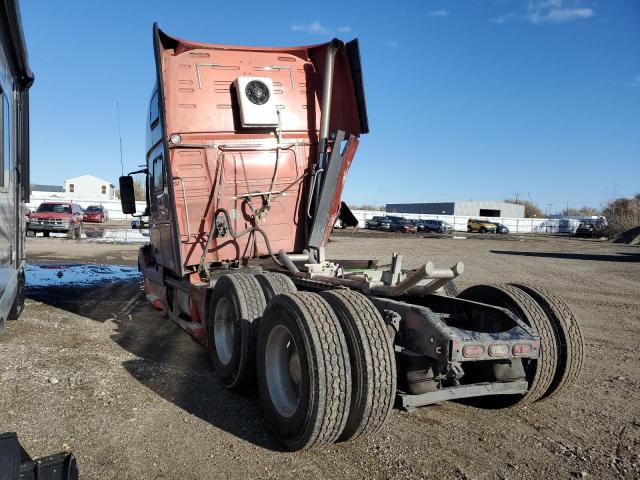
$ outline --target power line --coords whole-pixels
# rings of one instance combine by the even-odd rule
[[[119,104],[117,100],[116,99],[117,118],[117,122],[119,138],[120,157],[121,169],[121,175],[124,176],[123,156],[122,141],[121,131],[120,120]]]

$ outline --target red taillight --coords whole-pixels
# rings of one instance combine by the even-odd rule
[[[477,357],[481,356],[484,352],[484,347],[481,345],[467,345],[463,347],[462,353],[464,357],[470,358]]]
[[[531,354],[532,348],[530,344],[515,344],[512,348],[512,352],[513,356],[525,356]]]

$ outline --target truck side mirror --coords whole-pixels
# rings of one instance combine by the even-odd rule
[[[124,214],[135,214],[136,210],[135,195],[134,190],[133,177],[128,175],[119,177],[120,195],[122,210]]]

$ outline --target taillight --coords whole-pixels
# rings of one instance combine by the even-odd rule
[[[484,352],[484,347],[481,345],[467,345],[463,347],[462,353],[464,357],[470,358],[477,357],[481,356]]]
[[[509,346],[505,344],[494,344],[490,346],[488,350],[489,356],[494,357],[506,357],[509,351]]]
[[[531,354],[532,348],[530,344],[515,344],[512,348],[512,352],[513,356],[525,356]]]

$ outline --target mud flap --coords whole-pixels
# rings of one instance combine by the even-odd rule
[[[20,446],[16,434],[12,432],[0,434],[0,478],[4,479],[13,480],[19,478],[20,465],[22,457]]]
[[[52,480],[78,480],[77,462],[73,453],[64,452],[33,460],[22,447],[15,432],[0,433],[0,480],[29,480],[33,479]]]

